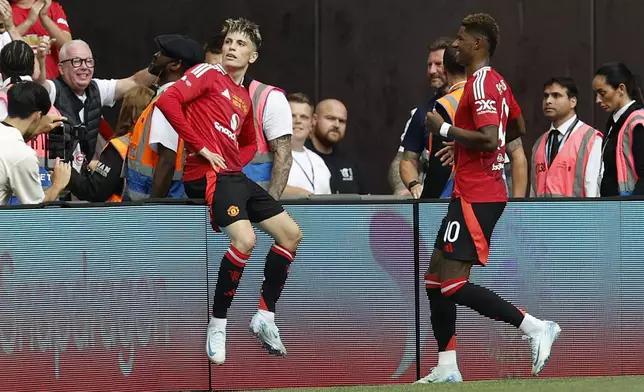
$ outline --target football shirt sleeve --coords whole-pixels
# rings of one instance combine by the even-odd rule
[[[492,78],[489,77],[487,72],[483,72],[478,74],[473,84],[469,98],[473,104],[471,106],[473,111],[472,116],[476,130],[480,129],[486,126],[499,126],[500,122],[499,112],[502,104],[502,95],[498,90]]]
[[[190,70],[179,80],[161,95],[155,104],[181,138],[185,141],[188,148],[195,152],[199,152],[205,146],[204,142],[189,123],[183,110],[185,105],[197,99],[207,91],[212,82],[213,73],[217,72],[212,65],[206,64],[199,64]]]

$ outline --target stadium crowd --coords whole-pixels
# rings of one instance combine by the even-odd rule
[[[186,159],[191,154],[156,103],[169,87],[205,62],[239,78],[251,97],[256,140],[255,154],[242,171],[275,199],[335,194],[370,194],[356,156],[341,145],[347,131],[348,105],[335,98],[314,102],[302,92],[289,92],[251,78],[246,72],[258,58],[262,35],[249,55],[238,43],[229,43],[227,52],[222,54],[225,38],[222,34],[203,44],[181,35],[157,36],[158,53],[153,54],[150,65],[123,79],[94,79],[95,60],[89,44],[74,38],[62,5],[52,0],[0,0],[1,33],[0,38],[0,70],[3,82],[0,91],[0,115],[3,119],[0,152],[0,204],[32,204],[59,199],[107,202],[187,196],[183,176]],[[577,117],[578,86],[566,76],[555,76],[543,84],[543,114],[551,123],[551,128],[536,141],[528,161],[520,138],[508,143],[505,154],[500,154],[492,169],[503,172],[510,197],[594,197],[644,195],[644,186],[638,179],[644,175],[644,109],[637,77],[622,62],[600,66],[592,82],[596,103],[611,116],[607,125],[594,126]],[[401,137],[401,143],[387,175],[394,195],[419,199],[449,198],[452,194],[453,174],[453,140],[427,131],[426,114],[435,112],[452,125],[467,78],[464,67],[456,61],[455,37],[439,38],[428,46],[427,75],[432,93],[412,110]],[[109,125],[103,116],[103,109],[122,101],[118,122]],[[217,131],[235,136],[242,125],[234,116],[227,124],[214,124]],[[473,103],[482,111],[502,114],[503,110],[482,99]],[[42,87],[46,93],[29,86],[11,91],[14,86],[33,83]],[[241,106],[239,98],[226,89],[222,94]]]

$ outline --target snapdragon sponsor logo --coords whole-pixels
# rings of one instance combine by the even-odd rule
[[[16,273],[17,265],[10,253],[6,252],[0,256],[0,355],[10,356],[32,352],[51,355],[54,362],[54,372],[57,379],[61,376],[61,361],[68,350],[86,351],[113,350],[117,358],[114,362],[125,377],[131,374],[135,364],[137,348],[170,343],[171,339],[169,320],[163,305],[168,303],[167,287],[163,277],[139,277],[131,279],[101,279],[88,276],[86,255],[82,254],[82,273],[74,279],[50,281],[23,280]]]

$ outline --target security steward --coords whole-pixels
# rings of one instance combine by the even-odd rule
[[[132,132],[128,150],[126,187],[124,195],[124,200],[144,200],[150,198],[182,198],[185,194],[182,178],[185,158],[183,142],[163,114],[155,105],[156,101],[162,93],[172,86],[176,81],[183,77],[185,72],[196,65],[204,62],[204,51],[199,43],[183,35],[162,35],[155,38],[159,50],[154,56],[147,71],[157,77],[155,84],[159,86],[156,95],[141,115]]]
[[[533,147],[532,164],[531,197],[599,197],[599,181],[602,155],[601,157],[602,136],[600,132],[590,127],[579,119],[576,112],[578,100],[578,88],[570,77],[554,77],[544,83],[543,110],[545,117],[551,121],[550,130],[539,137]]]
[[[135,123],[154,95],[154,91],[144,86],[136,86],[128,91],[124,97],[118,121],[116,135],[108,141],[101,152],[98,162],[94,168],[83,169],[80,173],[73,169],[70,181],[67,187],[74,196],[81,200],[92,202],[121,202],[122,198],[125,180],[125,162],[131,131]]]
[[[422,130],[415,133],[407,133],[402,145],[406,148],[399,166],[401,178],[415,199],[424,198],[439,198],[449,184],[451,167],[443,165],[441,159],[433,155],[445,147],[444,143],[450,140],[441,136],[431,134],[424,129],[424,120],[422,120]],[[455,49],[449,46],[444,49],[443,62],[443,67],[447,81],[446,86],[450,86],[445,95],[438,99],[434,105],[434,110],[447,122],[452,124],[467,79],[465,69],[462,65],[457,62]],[[418,158],[423,148],[428,149],[428,168],[424,185],[417,181],[418,171],[415,162]],[[415,141],[411,142],[413,137]]]

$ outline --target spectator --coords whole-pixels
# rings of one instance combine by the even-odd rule
[[[304,146],[312,128],[313,109],[309,97],[301,93],[294,93],[287,96],[291,109],[293,121],[293,136],[291,140],[293,163],[289,174],[288,181],[284,194],[290,195],[331,194],[330,184],[331,174],[325,163],[320,156],[315,153]]]
[[[21,40],[22,36],[18,32],[13,19],[12,8],[8,1],[9,0],[0,0],[0,49],[13,40]]]
[[[312,123],[313,131],[305,145],[323,159],[331,174],[331,192],[342,194],[364,194],[359,168],[355,159],[350,154],[346,153],[338,147],[338,143],[343,140],[346,132],[347,118],[347,109],[341,101],[334,99],[327,99],[320,102],[316,107]]]
[[[122,202],[125,178],[125,164],[131,133],[139,117],[154,96],[154,91],[147,87],[137,86],[128,91],[124,96],[117,124],[115,136],[108,142],[102,151],[98,162],[94,170],[84,170],[80,173],[73,171],[68,187],[72,194],[80,200],[95,202]]]
[[[0,67],[4,81],[0,90],[0,120],[4,120],[7,116],[8,90],[14,84],[23,81],[32,81],[31,75],[33,74],[34,66],[34,55],[32,49],[23,40],[11,41],[11,42],[2,48],[0,52]],[[46,147],[48,134],[43,133],[26,142],[35,151],[39,162],[42,188],[46,189],[51,185],[51,181],[46,164]],[[39,62],[44,65],[44,59],[49,47],[49,41],[47,37],[43,37],[39,46],[38,55]],[[61,115],[52,105],[48,114],[56,116]],[[14,195],[9,204],[20,204],[18,199]]]
[[[544,83],[543,106],[544,115],[551,121],[550,130],[537,139],[533,147],[532,166],[531,197],[599,197],[599,179],[601,164],[601,153],[602,137],[600,133],[587,125],[578,118],[576,111],[578,100],[578,88],[572,79],[567,77],[555,77]]]
[[[638,181],[644,177],[644,112],[642,104],[643,96],[635,77],[624,63],[611,63],[602,66],[597,71],[593,81],[593,87],[596,97],[596,101],[605,112],[610,113],[610,117],[604,133],[603,147],[603,178],[601,182],[600,193],[602,197],[611,196],[644,195],[644,181]]]
[[[59,74],[59,49],[73,38],[72,37],[66,15],[62,7],[58,2],[50,0],[14,0],[12,4],[13,19],[17,27],[18,32],[32,48],[36,52],[41,37],[48,36],[54,39],[55,46],[47,56],[46,79],[55,79]]]
[[[205,62],[213,65],[218,64],[222,64],[222,49],[224,38],[221,34],[219,34],[208,41],[204,46],[205,58]]]
[[[428,48],[427,69],[427,76],[430,83],[430,92],[427,99],[411,111],[411,117],[407,122],[401,138],[401,143],[397,154],[390,166],[389,175],[389,182],[395,194],[402,195],[411,195],[405,183],[401,178],[401,162],[405,150],[409,151],[410,160],[414,165],[419,176],[415,180],[422,181],[421,171],[425,173],[425,179],[423,189],[425,193],[422,197],[426,197],[431,193],[433,197],[438,198],[450,173],[450,168],[442,168],[439,161],[438,167],[444,178],[443,185],[436,185],[432,183],[433,176],[428,177],[429,163],[432,159],[436,161],[435,157],[428,157],[429,134],[425,129],[425,116],[427,112],[433,110],[436,100],[446,94],[451,86],[448,85],[443,63],[445,49],[449,47],[454,40],[446,37],[442,37],[431,43]],[[432,193],[433,188],[441,189]]]
[[[82,40],[73,40],[63,45],[60,51],[60,62],[58,66],[61,75],[56,79],[46,81],[45,86],[55,107],[74,125],[84,125],[86,129],[86,140],[76,141],[58,130],[51,133],[50,138],[51,153],[69,160],[73,159],[73,166],[79,173],[86,157],[90,159],[94,157],[96,151],[102,151],[103,143],[97,145],[99,138],[99,125],[102,114],[102,107],[114,105],[116,101],[121,99],[127,91],[138,84],[148,86],[154,81],[154,77],[148,73],[147,68],[128,78],[115,80],[93,79],[95,62],[90,47]]]
[[[181,198],[186,196],[182,181],[184,158],[183,142],[163,114],[155,105],[158,97],[182,77],[188,70],[204,61],[204,51],[197,42],[185,36],[177,35],[163,35],[155,38],[159,50],[154,56],[148,70],[151,74],[156,75],[161,86],[157,91],[156,96],[141,115],[139,121],[133,130],[129,149],[127,178],[125,194],[125,200],[141,200],[151,198]]]
[[[450,188],[449,197],[451,197],[451,187],[447,186],[452,171],[450,165],[444,165],[435,154],[443,148],[447,142],[452,141],[442,136],[431,134],[425,130],[421,133],[417,126],[414,132],[407,132],[403,141],[404,152],[403,158],[400,162],[400,177],[408,190],[415,199],[424,198],[439,198],[446,188]],[[448,88],[444,95],[435,101],[433,109],[449,124],[453,124],[456,111],[463,93],[467,78],[465,68],[456,60],[456,50],[451,47],[440,50],[444,56],[441,62],[442,70],[447,82],[444,86]],[[418,180],[418,164],[421,152],[428,148],[428,161],[425,180],[423,185]]]
[[[46,54],[51,46],[48,37],[42,37],[35,57],[29,45],[21,40],[12,41],[8,44],[4,46],[0,52],[0,70],[3,79],[2,88],[0,91],[0,120],[4,119],[7,115],[7,97],[6,92],[9,86],[22,81],[33,81],[32,76],[34,73],[34,64],[40,63],[44,71]],[[38,80],[38,84],[43,84],[45,80]]]
[[[35,152],[24,142],[42,133],[49,132],[53,129],[62,125],[60,116],[48,116],[47,113],[52,106],[46,90],[36,83],[27,81],[17,84],[8,91],[8,116],[0,125],[0,205],[7,205],[14,193],[22,204],[37,204],[43,202],[55,200],[58,195],[65,187],[70,179],[71,171],[70,165],[57,159],[54,166],[52,178],[52,185],[46,190],[42,189],[38,164]]]

